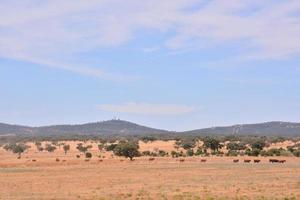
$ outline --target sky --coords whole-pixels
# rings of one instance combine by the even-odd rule
[[[56,124],[76,124],[106,120],[117,118],[157,128],[180,131],[215,126],[272,121],[285,121],[300,122],[300,0],[294,0],[149,0],[145,1],[135,0],[43,0],[0,0],[0,122],[36,126]]]

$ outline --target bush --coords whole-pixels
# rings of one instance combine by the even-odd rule
[[[108,151],[114,151],[114,150],[117,145],[118,144],[112,144],[105,146],[105,150]]]
[[[91,145],[85,146],[84,147],[82,143],[78,143],[76,148],[81,152],[85,154],[86,151],[87,153],[88,149],[92,148],[92,146]]]
[[[300,157],[300,150],[295,150],[293,153],[294,156],[299,157]]]
[[[173,158],[178,157],[182,157],[183,156],[183,152],[181,151],[182,152],[171,151],[171,155]]]
[[[162,157],[169,155],[167,154],[169,153],[162,150],[159,150],[158,155]]]
[[[255,148],[251,150],[252,149],[247,148],[249,149],[246,149],[245,154],[249,156],[258,156],[260,154],[261,150],[259,149],[255,149]]]
[[[194,153],[193,149],[189,149],[186,151],[186,155],[189,156],[193,156],[194,154]]]
[[[196,152],[193,154],[197,156],[205,154],[204,153],[204,152],[202,148],[198,148]]]
[[[47,144],[45,148],[48,152],[54,152],[56,149],[56,147],[51,145],[52,144]]]
[[[262,139],[258,139],[260,140],[257,140],[251,143],[251,148],[254,149],[261,150],[266,146],[266,142]]]
[[[88,152],[86,152],[85,155],[86,158],[92,158],[92,153]]]
[[[150,154],[150,151],[143,151],[142,154],[144,156],[150,156],[151,152]]]
[[[239,154],[239,152],[235,150],[229,150],[226,154],[226,156],[238,156]]]
[[[150,142],[154,142],[152,141],[158,140],[154,137],[149,136],[145,136],[140,139],[145,143]]]
[[[227,142],[226,148],[229,150],[233,150],[237,151],[244,150],[246,149],[246,145],[245,143],[235,142],[229,142],[228,144]]]

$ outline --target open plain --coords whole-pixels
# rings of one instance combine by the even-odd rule
[[[79,153],[74,146],[78,142],[71,142],[70,151],[65,154],[61,148],[51,153],[37,151],[33,145],[27,152],[23,153],[21,159],[16,159],[17,155],[6,151],[1,148],[0,153],[0,199],[6,200],[13,199],[130,199],[300,199],[300,159],[295,157],[279,158],[286,159],[287,163],[269,163],[269,157],[259,158],[261,163],[253,163],[253,157],[186,157],[180,163],[180,158],[162,157],[156,157],[152,161],[147,157],[137,157],[134,161],[114,156],[108,152],[99,152],[96,148],[92,148],[93,157],[87,161],[83,156],[76,158]],[[251,159],[251,163],[243,163],[244,159]],[[239,159],[239,163],[233,163],[233,159]],[[201,159],[206,159],[206,162],[201,162]]]

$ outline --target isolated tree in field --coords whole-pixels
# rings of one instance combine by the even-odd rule
[[[66,145],[66,143],[63,147],[64,153],[67,154],[67,153],[70,149],[70,145]]]
[[[119,156],[123,156],[127,158],[130,158],[130,160],[133,160],[133,158],[139,156],[140,154],[138,150],[139,148],[138,144],[131,142],[123,142],[118,144],[117,144],[113,151],[115,155]]]
[[[204,146],[207,148],[209,148],[215,152],[217,151],[218,152],[220,148],[224,147],[222,146],[224,145],[220,144],[220,141],[212,137],[206,137],[205,139],[204,137],[203,143],[204,141]]]
[[[15,145],[13,149],[12,148],[13,153],[17,153],[18,154],[18,158],[21,158],[21,154],[27,149],[29,148],[29,147],[23,144],[19,144]]]
[[[48,152],[54,152],[56,149],[56,147],[51,145],[52,144],[47,144],[45,148]]]
[[[18,154],[18,158],[21,158],[21,154],[27,149],[30,147],[24,144],[8,144],[4,146],[4,149],[8,151],[12,151],[14,153]]]

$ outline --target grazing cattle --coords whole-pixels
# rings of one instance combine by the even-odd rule
[[[156,158],[150,158],[147,160],[152,161],[156,160],[154,159]]]
[[[97,160],[100,162],[103,162],[103,160],[101,159]]]
[[[252,161],[248,159],[246,159],[245,158],[244,163],[250,163]]]
[[[56,158],[56,162],[59,162],[61,160],[58,158]]]
[[[36,162],[36,160],[34,159],[32,159],[32,162]]]
[[[185,159],[181,159],[178,161],[183,162],[185,161]]]
[[[201,159],[201,163],[202,161],[203,163],[207,161],[206,159]]]
[[[287,161],[285,160],[280,160],[277,162],[281,163],[285,163]]]
[[[255,158],[254,163],[258,163],[262,160],[257,159],[256,160]]]
[[[239,159],[234,159],[233,161],[234,163],[238,163],[239,161]]]
[[[278,163],[280,161],[277,159],[269,159],[269,162],[272,163]]]

